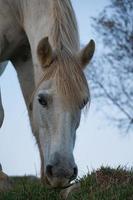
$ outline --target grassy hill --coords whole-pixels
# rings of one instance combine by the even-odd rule
[[[133,200],[133,170],[128,170],[120,168],[120,167],[116,169],[106,168],[102,167],[102,168],[85,176],[80,180],[79,180],[81,184],[81,189],[79,189],[79,191],[69,195],[68,200]],[[59,194],[60,194],[60,190],[48,189],[43,186],[38,179],[34,179],[27,177],[13,177],[12,180],[14,186],[12,190],[7,192],[1,192],[0,195],[0,200],[58,200],[60,199]]]

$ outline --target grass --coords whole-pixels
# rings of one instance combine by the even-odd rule
[[[77,192],[73,194],[70,194],[68,200],[133,200],[133,170],[127,170],[119,167],[116,169],[112,169],[108,167],[104,168],[103,166],[102,168],[85,176],[80,180],[81,184],[81,189]],[[45,188],[40,182],[39,180],[35,179],[34,180],[28,177],[15,177],[11,179],[14,184],[14,186],[12,190],[7,192],[0,193],[0,200],[60,200],[59,195],[60,191],[59,190],[49,189]]]

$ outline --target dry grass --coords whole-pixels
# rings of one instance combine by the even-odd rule
[[[133,200],[133,170],[127,170],[119,167],[116,169],[112,169],[108,167],[104,168],[103,166],[102,168],[85,176],[80,180],[79,181],[81,184],[81,189],[75,193],[70,194],[68,200]],[[42,185],[38,179],[29,177],[13,177],[11,180],[14,185],[13,189],[7,192],[4,192],[0,193],[0,200],[59,200],[60,198],[59,199],[60,190],[54,190],[48,189]]]

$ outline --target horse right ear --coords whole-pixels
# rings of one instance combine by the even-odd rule
[[[92,58],[95,51],[95,44],[94,40],[91,40],[80,52],[78,55],[79,58],[82,66],[84,69],[88,63],[89,63]]]
[[[2,105],[1,92],[1,88],[0,91],[0,129],[3,123],[4,117],[4,110]]]
[[[52,48],[49,42],[48,37],[44,37],[46,38],[41,39],[38,45],[37,50],[37,55],[40,62],[41,66],[45,68],[45,67],[49,66],[50,62],[51,63],[53,55]]]

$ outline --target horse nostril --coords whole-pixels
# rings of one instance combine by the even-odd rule
[[[76,167],[74,167],[74,176],[77,177],[78,173],[78,168]]]
[[[67,169],[62,167],[63,168],[59,167],[59,168],[56,166],[51,165],[47,165],[46,168],[46,173],[47,177],[51,179],[55,177],[60,179],[61,178],[65,178],[70,180],[68,181],[70,181],[74,180],[77,176],[78,172],[78,168],[75,166],[76,167],[69,169],[71,168]]]
[[[75,167],[73,169],[73,175],[71,177],[71,181],[75,179],[77,176],[78,172],[78,168],[76,167]]]
[[[53,174],[52,170],[53,166],[51,165],[47,165],[46,168],[46,174],[49,176],[53,176]]]

